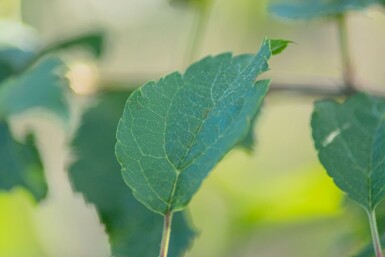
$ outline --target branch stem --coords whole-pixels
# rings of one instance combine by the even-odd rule
[[[372,237],[374,249],[376,256],[377,257],[384,257],[383,252],[382,254],[382,249],[379,235],[377,225],[375,211],[373,210],[367,212],[369,220]]]
[[[168,253],[170,239],[171,231],[172,218],[173,214],[171,211],[164,216],[164,222],[162,238],[160,253],[159,257],[167,257]]]
[[[338,32],[342,63],[343,75],[344,84],[345,84],[347,88],[349,88],[352,93],[354,92],[356,88],[355,81],[355,74],[354,70],[350,51],[349,36],[348,27],[346,17],[346,15],[342,14],[341,14],[337,16],[337,18]]]

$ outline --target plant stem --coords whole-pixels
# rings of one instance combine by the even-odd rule
[[[375,251],[376,257],[384,257],[383,252],[382,254],[382,249],[379,235],[377,225],[375,211],[373,210],[367,212],[369,220],[372,237],[374,249]]]
[[[210,14],[211,8],[210,4],[207,4],[207,6],[198,6],[194,8],[196,15],[193,27],[192,32],[190,35],[189,42],[185,58],[185,65],[187,65],[194,61],[194,59],[196,56],[197,52],[201,46],[202,40],[206,30],[208,21]]]
[[[355,84],[355,75],[350,52],[349,37],[348,28],[347,24],[346,17],[343,13],[337,16],[337,19],[339,39],[339,41],[342,61],[343,77],[343,78],[345,86],[353,93],[355,90],[356,85]]]
[[[171,226],[173,213],[171,211],[164,216],[164,222],[162,238],[160,254],[159,257],[167,257],[169,245],[171,230]]]

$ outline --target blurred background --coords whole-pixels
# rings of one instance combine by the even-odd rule
[[[77,156],[68,145],[81,121],[81,113],[92,101],[93,94],[100,90],[137,87],[149,80],[155,80],[175,70],[183,71],[190,63],[205,56],[230,51],[236,54],[256,52],[264,37],[289,39],[295,42],[281,55],[271,60],[271,71],[263,76],[273,79],[273,84],[289,88],[297,85],[312,88],[321,86],[332,90],[342,85],[340,52],[336,24],[329,20],[317,20],[309,22],[293,22],[278,19],[267,12],[268,0],[222,0],[202,1],[186,6],[176,1],[172,4],[166,0],[0,0],[0,44],[30,50],[89,31],[104,31],[106,40],[103,56],[98,59],[86,53],[74,51],[61,53],[69,68],[68,76],[73,93],[69,94],[72,117],[68,127],[38,115],[24,115],[11,121],[16,131],[33,123],[42,154],[49,190],[47,197],[38,205],[25,189],[18,188],[8,192],[0,192],[0,257],[104,257],[111,256],[108,240],[94,206],[85,202],[81,195],[73,192],[67,174],[68,166]],[[289,89],[269,93],[256,127],[257,147],[252,153],[236,149],[229,153],[208,177],[187,209],[199,234],[186,257],[247,257],[252,256],[275,257],[325,257],[350,256],[371,241],[364,212],[344,198],[318,162],[311,138],[310,117],[314,100],[324,98],[323,94],[305,95]],[[385,10],[375,7],[362,12],[348,14],[348,21],[352,56],[359,86],[363,89],[385,91],[384,52],[385,38]],[[380,220],[381,230],[385,224]]]

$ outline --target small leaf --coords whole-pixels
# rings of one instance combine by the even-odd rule
[[[67,120],[69,115],[68,104],[64,96],[65,86],[67,85],[67,81],[62,74],[65,70],[64,64],[58,58],[48,58],[39,62],[29,70],[22,74],[4,81],[0,88],[0,120],[7,118],[11,115],[20,113],[32,108],[45,108],[55,113],[64,120]]]
[[[123,116],[118,125],[117,134],[116,155],[122,166],[123,179],[132,189],[136,198],[149,208],[157,213],[164,214],[181,210],[186,206],[212,168],[238,143],[245,137],[250,128],[250,122],[256,114],[268,89],[267,85],[259,83],[254,84],[257,76],[268,70],[268,60],[271,56],[270,41],[266,39],[260,50],[245,67],[243,58],[233,57],[229,54],[224,54],[214,57],[208,57],[190,66],[183,75],[177,72],[171,74],[157,82],[150,82],[135,91],[128,99]]]
[[[309,19],[326,17],[335,16],[342,14],[348,11],[365,9],[371,5],[376,4],[385,3],[381,0],[295,0],[291,1],[285,0],[277,0],[275,1],[271,1],[269,8],[269,12],[281,17],[292,19]]]
[[[92,33],[89,33],[81,35],[77,37],[70,38],[53,44],[42,50],[40,54],[39,55],[41,56],[45,54],[60,50],[62,50],[77,47],[84,47],[91,51],[96,57],[100,57],[103,52],[104,44],[104,37],[105,37],[104,33],[100,32],[96,32]]]
[[[105,225],[110,241],[113,257],[132,257],[157,256],[161,239],[163,220],[160,216],[148,210],[134,198],[131,191],[124,183],[119,172],[120,166],[115,157],[114,153],[116,128],[129,92],[111,92],[100,95],[98,104],[90,109],[83,115],[82,124],[71,146],[79,157],[70,168],[70,178],[75,189],[84,195],[87,201],[95,205],[101,220]],[[177,213],[173,220],[173,232],[171,236],[170,257],[179,257],[184,253],[193,241],[195,234],[189,225],[185,213]]]
[[[272,55],[277,55],[279,54],[286,49],[289,44],[294,42],[287,40],[283,40],[277,39],[279,40],[269,40],[271,41],[270,46],[271,44],[271,49]]]
[[[16,187],[23,187],[29,191],[30,191],[36,200],[41,200],[46,196],[47,190],[47,184],[46,184],[42,165],[38,151],[35,146],[34,139],[32,135],[27,136],[24,143],[17,142],[12,136],[7,124],[0,121],[0,190],[10,190]]]
[[[379,98],[368,96],[364,94],[357,94],[341,104],[334,101],[325,101],[317,102],[312,117],[312,121],[313,137],[319,158],[328,173],[340,189],[347,193],[349,197],[359,204],[369,212],[373,211],[378,204],[382,201],[385,196],[385,151],[385,101]]]

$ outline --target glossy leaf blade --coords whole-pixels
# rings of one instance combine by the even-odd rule
[[[250,128],[250,122],[256,114],[267,91],[267,86],[259,83],[255,87],[254,82],[258,75],[268,70],[267,60],[271,57],[270,41],[266,40],[259,51],[245,67],[244,58],[234,57],[229,54],[224,54],[214,57],[208,57],[190,66],[183,75],[176,72],[169,75],[157,82],[150,82],[137,90],[130,96],[125,107],[124,113],[119,123],[117,133],[116,155],[122,166],[122,171],[125,182],[131,187],[136,198],[153,211],[163,214],[183,209],[188,203],[212,168],[241,140],[245,137]]]
[[[22,187],[30,191],[33,196],[36,200],[41,200],[46,196],[47,190],[47,185],[45,181],[45,176],[44,176],[42,163],[37,149],[34,142],[34,138],[30,135],[27,136],[24,143],[17,142],[12,136],[7,124],[3,122],[0,122],[0,190],[10,190],[16,187]]]
[[[82,124],[75,138],[71,144],[77,156],[77,160],[70,168],[70,178],[76,191],[82,193],[87,201],[95,205],[101,220],[105,225],[110,241],[113,257],[133,257],[158,256],[163,223],[163,218],[147,209],[134,198],[131,191],[125,184],[121,177],[119,164],[114,154],[114,149],[116,141],[116,128],[127,98],[129,94],[125,92],[111,92],[100,95],[98,103],[95,107],[90,108],[83,116]],[[170,257],[179,257],[188,249],[194,238],[195,234],[190,226],[184,213],[177,213],[173,220],[173,232],[171,236]]]
[[[44,108],[58,115],[63,119],[67,121],[69,114],[68,105],[64,93],[67,82],[62,73],[66,70],[64,65],[58,58],[48,58],[43,60],[21,75],[6,80],[0,88],[0,120],[8,117],[11,115],[20,113],[32,108]]]
[[[334,101],[323,101],[316,103],[312,118],[313,137],[320,161],[339,188],[348,194],[348,196],[369,211],[371,211],[382,201],[385,196],[385,114],[385,100],[361,94],[357,94],[341,104]]]
[[[269,8],[269,10],[271,13],[281,17],[292,19],[309,19],[326,17],[335,16],[344,13],[348,11],[365,9],[371,5],[376,4],[384,4],[384,2],[380,0],[295,0],[291,1],[285,0],[277,0],[275,1],[271,1]]]

